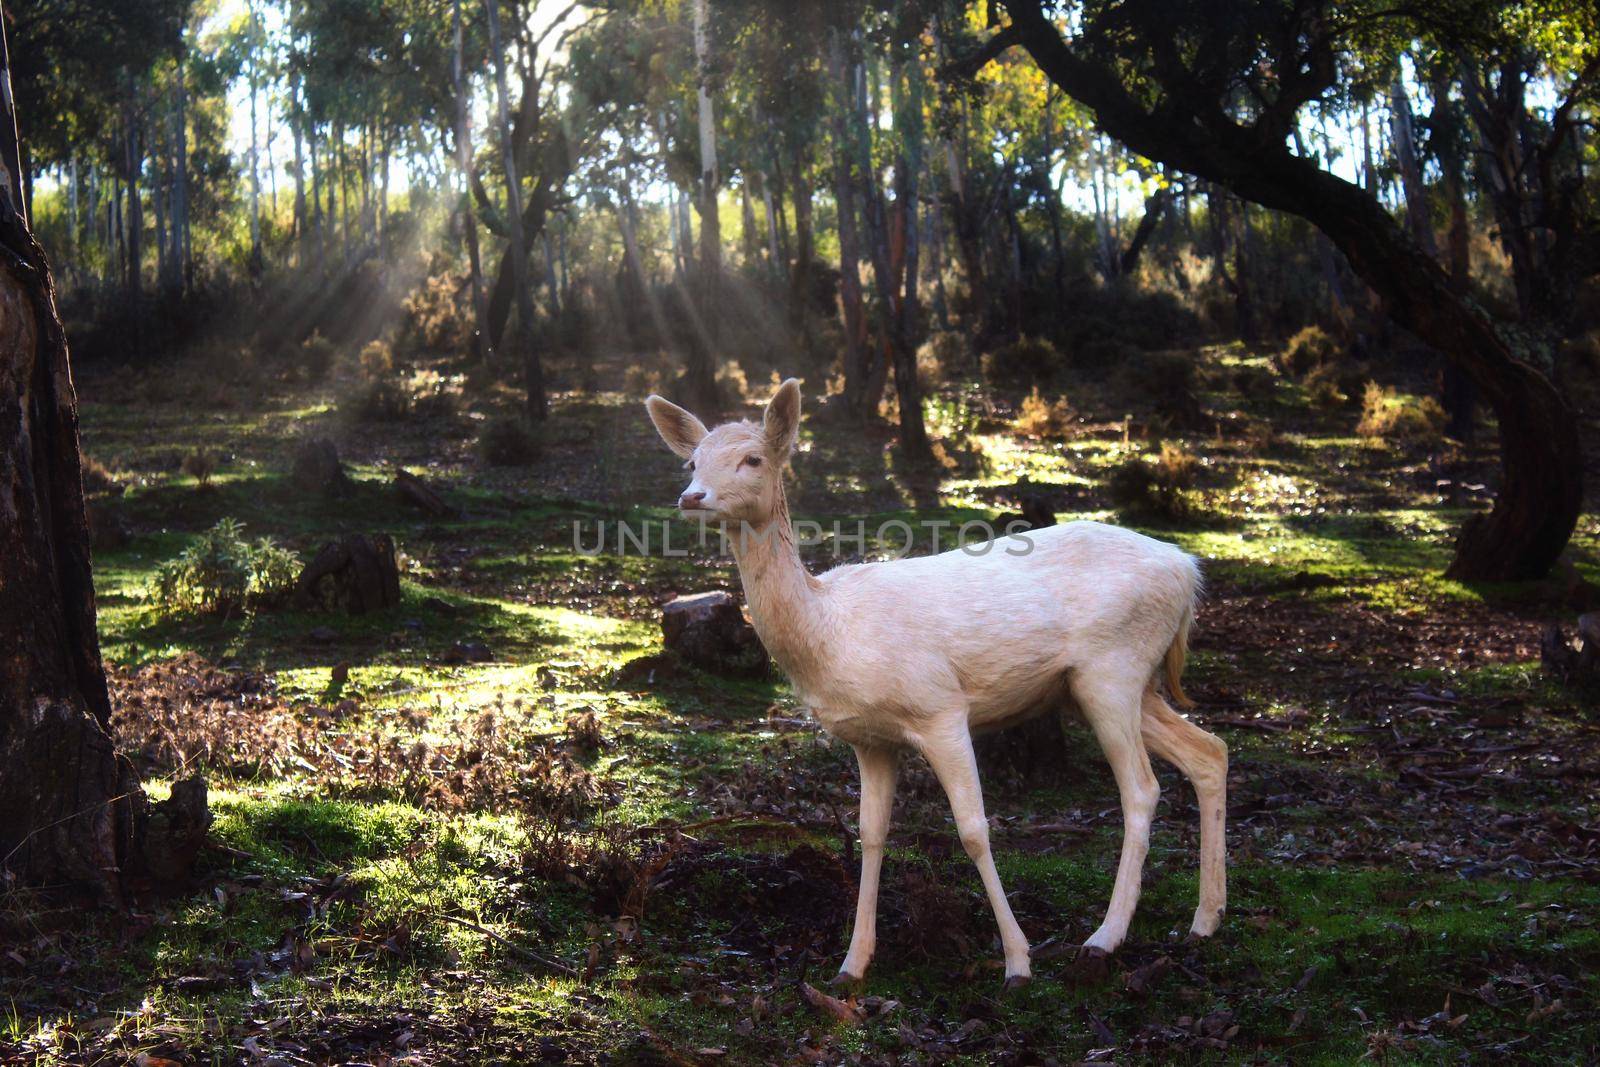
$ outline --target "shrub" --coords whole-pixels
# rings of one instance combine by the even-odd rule
[[[411,396],[403,384],[390,380],[359,381],[339,395],[338,406],[340,413],[357,421],[392,421],[405,418],[411,409]]]
[[[1119,511],[1130,517],[1177,519],[1189,515],[1191,508],[1186,490],[1192,488],[1198,468],[1198,460],[1179,445],[1166,442],[1154,458],[1131,458],[1112,470],[1106,484],[1107,495]]]
[[[1356,432],[1363,436],[1390,440],[1413,441],[1432,439],[1440,436],[1446,423],[1446,414],[1436,398],[1397,393],[1394,389],[1369,381],[1365,387],[1362,402],[1362,416]]]
[[[170,614],[229,614],[238,609],[270,606],[283,601],[292,592],[299,569],[298,557],[266,537],[252,541],[244,538],[242,525],[232,518],[224,518],[175,558],[159,565],[151,592],[161,609]]]
[[[209,487],[212,478],[219,466],[219,460],[215,455],[201,448],[197,448],[184,456],[181,465],[182,472],[193,477],[202,488]]]
[[[1283,350],[1273,360],[1281,373],[1293,378],[1302,379],[1321,368],[1327,367],[1336,362],[1341,354],[1340,346],[1334,337],[1318,325],[1312,324],[1303,328],[1292,337]]]
[[[1199,460],[1180,444],[1164,441],[1154,462],[1158,485],[1175,490],[1185,490],[1194,486],[1199,467]]]
[[[1013,427],[1019,434],[1045,439],[1062,439],[1068,435],[1072,424],[1072,409],[1064,396],[1049,401],[1043,398],[1036,385],[1022,405],[1019,414],[1013,421]]]
[[[369,380],[375,380],[387,377],[395,371],[395,362],[393,352],[388,342],[382,339],[375,339],[364,346],[359,353],[358,360],[362,374]]]
[[[411,411],[419,417],[449,418],[458,415],[460,408],[459,395],[450,388],[450,383],[435,371],[423,370],[413,375],[408,384]]]
[[[1313,369],[1304,379],[1308,397],[1315,406],[1322,408],[1336,408],[1348,402],[1348,397],[1341,388],[1341,375],[1332,364],[1323,364]]]
[[[469,348],[473,334],[472,312],[463,276],[447,272],[429,277],[403,301],[406,317],[404,332],[427,350],[440,354],[465,354]]]
[[[483,462],[493,466],[525,466],[537,460],[542,450],[542,442],[538,433],[525,419],[512,416],[497,416],[486,423],[477,441],[479,455]]]
[[[326,379],[333,365],[336,353],[334,344],[320,333],[315,331],[299,345],[297,365],[308,381],[319,382]]]
[[[995,385],[1025,385],[1048,381],[1062,368],[1063,362],[1060,353],[1050,341],[1037,337],[1024,336],[1015,341],[984,354],[982,361],[983,377]]]

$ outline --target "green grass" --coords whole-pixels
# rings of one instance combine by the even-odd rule
[[[1002,1000],[992,919],[933,778],[915,759],[905,769],[884,883],[879,950],[865,991],[899,1006],[858,1026],[835,1023],[802,1001],[798,982],[820,985],[844,954],[855,873],[839,863],[842,818],[853,824],[854,757],[813,730],[783,682],[686,674],[651,685],[616,682],[622,663],[659,650],[657,604],[672,594],[739,586],[728,559],[696,548],[683,557],[575,550],[572,523],[670,520],[660,506],[684,477],[631,405],[614,394],[561,402],[548,466],[510,472],[477,468],[462,424],[402,426],[381,443],[342,433],[323,396],[288,393],[197,419],[181,401],[109,402],[83,382],[85,450],[123,473],[132,543],[95,556],[102,647],[127,670],[186,655],[264,673],[304,752],[337,742],[349,768],[287,762],[272,773],[230,773],[220,756],[207,770],[216,822],[195,890],[149,906],[131,926],[109,915],[37,917],[16,973],[0,975],[0,1051],[47,1062],[153,1054],[228,1059],[245,1041],[322,1040],[325,1060],[404,1055],[397,1033],[432,1062],[610,1056],[618,1062],[839,1060],[1072,1061],[1114,1044],[1117,1060],[1260,1059],[1315,1063],[1590,1059],[1599,1047],[1600,887],[1580,869],[1543,867],[1522,879],[1487,846],[1502,818],[1550,821],[1556,850],[1597,816],[1586,778],[1541,777],[1534,757],[1452,793],[1419,792],[1412,753],[1524,741],[1581,769],[1594,732],[1573,695],[1540,674],[1532,653],[1395,667],[1378,648],[1333,649],[1234,639],[1195,649],[1189,678],[1217,700],[1201,714],[1268,724],[1223,727],[1234,765],[1229,918],[1213,943],[1183,943],[1196,893],[1194,813],[1187,787],[1167,771],[1138,917],[1105,982],[1091,981],[1064,951],[1099,924],[1121,847],[1114,783],[1082,728],[1048,771],[985,769],[997,860],[1017,915],[1041,953],[1031,988]],[[1207,393],[1218,414],[1275,420],[1288,432],[1274,448],[1200,434],[1185,443],[1204,458],[1193,520],[1148,530],[1201,556],[1221,614],[1237,601],[1262,622],[1294,611],[1312,635],[1376,618],[1411,627],[1465,613],[1494,629],[1528,631],[1551,603],[1546,586],[1470,586],[1442,578],[1456,531],[1473,509],[1433,497],[1423,457],[1353,438],[1353,413],[1308,413],[1284,383],[1233,413],[1226,392]],[[945,520],[948,549],[960,524],[1006,513],[1016,481],[1063,494],[1062,518],[1109,518],[1100,487],[1111,468],[1154,443],[1124,436],[1119,410],[1067,443],[1020,442],[951,399],[933,413],[936,430],[965,433],[932,489],[870,436],[815,431],[797,462],[796,514],[823,523]],[[364,618],[285,609],[224,619],[163,617],[148,596],[155,567],[224,515],[307,556],[326,538],[355,528],[393,533],[406,560],[399,608]],[[425,802],[393,782],[366,781],[372,747],[461,745],[487,712],[516,788],[493,805]],[[595,778],[595,793],[565,828],[577,852],[602,858],[564,871],[540,859],[535,796],[552,749]],[[287,485],[284,439],[312,430],[339,436],[357,485],[345,500],[311,498]],[[386,484],[396,461],[425,469],[463,513],[437,521],[408,510]],[[618,921],[617,886],[664,854],[636,925]],[[1600,580],[1600,518],[1585,515],[1571,551],[1580,573]],[[210,489],[177,472],[177,457],[199,445],[224,456]],[[1451,689],[1460,709],[1420,719],[1395,692]],[[568,717],[594,712],[605,744],[583,752],[564,741]],[[1228,346],[1203,352],[1203,378],[1266,360]],[[489,663],[445,662],[463,640],[489,646]],[[1462,852],[1461,863],[1405,850],[1418,843]],[[813,567],[832,566],[836,545],[807,549]],[[161,771],[148,784],[157,799],[176,773]],[[1513,724],[1472,726],[1486,708]],[[708,822],[677,840],[666,824]],[[1059,821],[1082,832],[1035,831]]]

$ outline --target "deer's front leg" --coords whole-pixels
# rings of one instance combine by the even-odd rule
[[[855,749],[860,771],[860,817],[861,871],[855,920],[850,946],[836,982],[852,983],[862,979],[874,953],[876,908],[882,859],[886,843],[896,785],[899,754],[894,748],[857,745]]]

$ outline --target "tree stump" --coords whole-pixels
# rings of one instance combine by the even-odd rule
[[[300,605],[340,610],[355,615],[396,607],[400,601],[399,578],[395,544],[388,535],[348,534],[323,546],[302,572],[297,583],[296,598]]]
[[[150,806],[143,830],[143,855],[146,872],[156,887],[170,890],[184,887],[191,879],[196,858],[205,841],[213,819],[208,807],[207,784],[203,777],[196,776],[174,783],[169,799]]]
[[[336,448],[332,441],[322,436],[302,440],[295,450],[290,477],[291,483],[300,491],[330,497],[338,497],[348,492],[352,485],[342,465]]]
[[[675,598],[664,607],[662,624],[665,647],[693,665],[714,673],[743,676],[758,676],[768,671],[769,659],[755,632],[731,594],[719,591]]]
[[[1600,612],[1592,612],[1579,617],[1576,643],[1570,642],[1560,626],[1552,623],[1545,628],[1541,643],[1541,661],[1544,670],[1566,684],[1600,684]]]

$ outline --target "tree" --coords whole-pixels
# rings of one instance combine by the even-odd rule
[[[475,353],[480,361],[487,360],[491,354],[487,328],[487,307],[484,294],[476,218],[471,202],[471,187],[474,173],[471,141],[470,102],[463,71],[464,35],[461,14],[461,0],[452,0],[452,31],[453,43],[451,71],[455,100],[454,134],[457,163],[462,185],[458,209],[468,254],[475,329]]]
[[[99,650],[79,454],[76,402],[49,263],[27,227],[7,45],[0,31],[0,165],[4,171],[0,200],[0,465],[10,473],[0,481],[0,607],[0,644],[7,658],[0,679],[0,812],[0,865],[28,883],[78,886],[107,901],[118,899],[133,853],[141,795],[127,763],[116,757],[109,731],[111,705]]]
[[[717,153],[717,135],[711,50],[709,0],[693,0],[693,22],[699,158],[699,173],[696,185],[701,222],[697,328],[689,346],[683,393],[692,407],[713,414],[722,408],[715,376],[721,309],[719,305],[722,276],[720,215],[718,205],[720,182]]]
[[[1575,416],[1545,374],[1518,355],[1482,310],[1454,290],[1447,275],[1371,192],[1331,174],[1314,158],[1293,153],[1289,140],[1302,107],[1326,93],[1339,80],[1339,58],[1366,24],[1350,6],[1317,0],[1291,5],[1252,3],[1229,8],[1225,19],[1205,0],[1134,6],[1090,2],[1048,5],[1042,0],[1004,0],[1010,22],[966,58],[967,70],[1008,47],[1020,44],[1058,87],[1093,110],[1101,128],[1144,156],[1217,183],[1251,202],[1312,221],[1343,252],[1352,269],[1381,297],[1394,320],[1457,362],[1495,412],[1500,430],[1501,481],[1492,512],[1471,518],[1461,531],[1449,575],[1474,581],[1540,578],[1549,571],[1575,527],[1583,495]],[[1486,18],[1484,5],[1467,2],[1444,23]],[[1050,11],[1068,13],[1075,32],[1066,38]],[[1432,21],[1407,27],[1420,34],[1435,28]]]
[[[531,241],[524,231],[523,204],[516,149],[509,116],[509,93],[506,72],[505,50],[501,41],[497,0],[486,0],[490,48],[493,57],[497,90],[497,117],[502,148],[508,199],[508,237],[524,367],[527,412],[530,418],[543,421],[548,411],[543,382],[542,366],[533,335],[535,313],[527,262]]]

